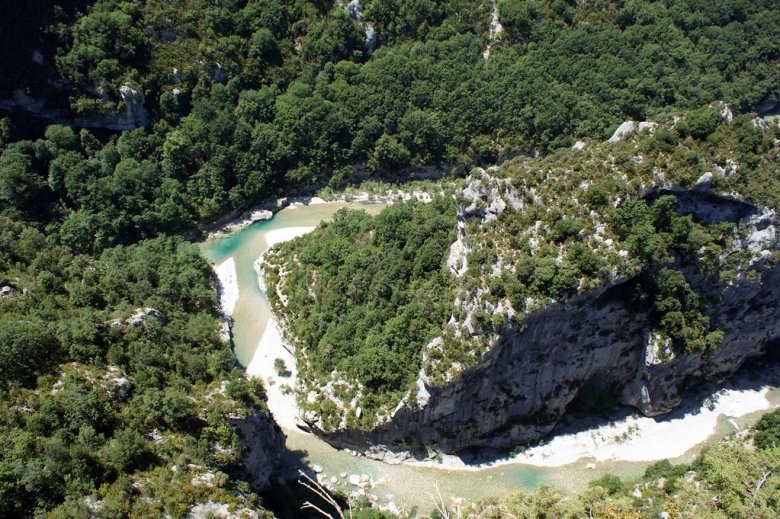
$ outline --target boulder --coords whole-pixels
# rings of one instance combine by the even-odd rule
[[[150,307],[146,307],[142,308],[137,308],[134,313],[125,322],[126,325],[134,327],[138,327],[145,323],[147,319],[152,318],[156,320],[161,325],[165,325],[165,316],[159,311]]]
[[[610,143],[615,143],[624,140],[636,132],[644,130],[652,131],[658,124],[654,122],[642,122],[626,121],[618,127],[610,138],[605,142]]]

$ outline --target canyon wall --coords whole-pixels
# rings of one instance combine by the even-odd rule
[[[673,410],[693,384],[724,380],[749,359],[764,354],[780,342],[780,268],[773,264],[771,250],[777,250],[774,212],[761,213],[744,202],[703,192],[678,193],[679,210],[709,221],[741,220],[749,232],[737,245],[762,254],[736,280],[726,285],[688,271],[685,276],[704,301],[711,326],[724,332],[723,343],[715,350],[697,353],[663,351],[665,345],[653,332],[648,308],[637,308],[627,296],[637,279],[629,279],[552,305],[527,315],[504,328],[493,348],[482,357],[481,362],[444,387],[429,386],[423,378],[424,390],[429,396],[422,405],[409,401],[400,406],[389,421],[370,431],[344,430],[317,433],[334,445],[362,450],[372,448],[381,458],[383,449],[424,453],[427,445],[433,445],[450,454],[471,447],[511,448],[540,439],[550,432],[568,408],[589,402],[611,402],[633,406],[647,416],[658,416]]]

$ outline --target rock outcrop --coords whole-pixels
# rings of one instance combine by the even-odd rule
[[[686,390],[700,382],[727,378],[747,360],[761,355],[780,344],[780,270],[770,258],[778,249],[775,214],[771,211],[759,212],[757,208],[743,201],[699,190],[675,190],[681,210],[707,222],[732,221],[748,228],[744,238],[735,247],[759,252],[749,268],[727,285],[685,270],[686,278],[702,299],[708,301],[706,312],[712,326],[724,332],[722,344],[715,350],[697,353],[673,351],[654,334],[648,310],[631,305],[629,296],[639,278],[625,279],[527,314],[501,331],[493,347],[483,355],[478,365],[465,371],[459,378],[443,386],[424,385],[427,398],[399,406],[390,420],[369,431],[345,430],[319,434],[331,444],[362,450],[382,445],[391,450],[408,450],[424,454],[426,445],[434,444],[445,453],[457,452],[470,447],[510,448],[537,440],[552,431],[562,414],[588,400],[608,400],[634,407],[647,416],[663,415],[678,406]],[[474,200],[482,199],[482,192],[474,184]],[[488,212],[475,210],[473,215],[484,217]],[[648,197],[663,195],[662,191],[650,193]]]
[[[613,143],[621,141],[638,131],[646,130],[651,131],[655,129],[658,123],[653,122],[644,122],[626,121],[618,127],[610,138],[605,142],[609,143]]]
[[[270,485],[270,479],[278,465],[285,448],[285,436],[270,414],[265,411],[257,411],[248,418],[228,418],[228,422],[234,427],[240,439],[242,450],[240,460],[244,477],[251,485],[254,491],[265,491]]]
[[[122,99],[126,106],[125,115],[128,124],[134,128],[144,126],[148,123],[148,114],[144,105],[144,97],[142,92],[133,88],[128,85],[122,85],[119,90]]]
[[[377,46],[378,38],[375,29],[371,23],[364,21],[362,6],[359,0],[352,0],[348,2],[342,0],[342,4],[345,9],[352,19],[356,21],[362,28],[365,34],[365,44],[368,51],[372,50]]]
[[[144,105],[144,94],[129,85],[122,85],[118,92],[125,106],[125,111],[115,114],[102,114],[80,115],[74,117],[72,113],[64,110],[47,108],[47,99],[36,99],[19,90],[14,92],[12,99],[0,99],[0,110],[5,111],[21,110],[37,118],[78,128],[95,128],[116,131],[124,131],[146,126],[149,122],[148,113]],[[90,94],[95,95],[108,100],[108,96],[91,88]]]

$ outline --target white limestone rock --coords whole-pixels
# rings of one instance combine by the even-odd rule
[[[731,124],[733,120],[733,113],[729,105],[722,101],[718,101],[709,106],[712,106],[720,111],[721,118],[728,124]]]
[[[230,511],[230,506],[226,503],[221,503],[210,501],[205,503],[199,503],[192,507],[187,515],[188,519],[258,519],[258,514],[254,511],[247,508],[238,509],[234,511]]]
[[[695,183],[696,187],[705,187],[711,185],[713,178],[712,172],[706,172],[700,176]]]
[[[129,121],[136,127],[146,126],[148,120],[148,114],[144,106],[144,97],[142,92],[133,88],[126,84],[120,87],[119,91],[122,99],[126,106],[126,115]]]
[[[150,307],[145,307],[141,308],[137,308],[134,313],[125,322],[126,325],[134,327],[139,327],[150,318],[155,319],[161,325],[165,324],[165,316],[159,311]]]
[[[666,337],[655,331],[647,333],[645,353],[645,365],[648,366],[656,365],[673,360],[675,356],[672,347],[672,342],[671,338]]]
[[[626,121],[618,127],[610,138],[605,142],[610,143],[615,143],[624,140],[636,132],[644,130],[652,131],[657,127],[657,123],[653,122],[644,122]]]

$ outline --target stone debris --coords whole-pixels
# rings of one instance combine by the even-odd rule
[[[209,502],[197,504],[191,508],[187,516],[188,519],[205,519],[209,518],[220,519],[256,519],[259,517],[256,512],[247,508],[239,509],[230,512],[230,506],[226,503],[221,503],[210,501]]]
[[[127,326],[138,327],[145,323],[148,318],[156,319],[161,326],[165,323],[165,316],[159,311],[150,307],[144,307],[142,308],[137,308],[134,313],[126,320],[124,322]]]

